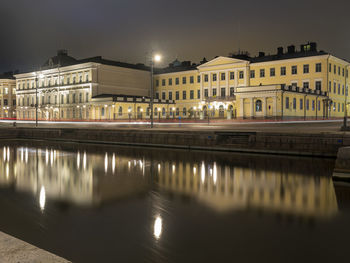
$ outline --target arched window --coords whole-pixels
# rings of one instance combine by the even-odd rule
[[[179,116],[179,108],[176,108],[176,116]]]
[[[105,112],[105,108],[103,106],[101,109],[101,116],[104,116]],[[74,112],[74,107],[73,110]],[[74,113],[73,114],[74,116]]]
[[[150,109],[151,108],[147,107],[146,112],[146,116],[149,116],[150,114]]]
[[[166,111],[164,107],[162,109],[162,116],[165,116],[166,115]]]
[[[256,112],[261,112],[262,110],[262,104],[261,100],[257,100],[256,103],[255,108]]]
[[[183,116],[186,116],[187,112],[187,110],[184,106],[183,111]]]
[[[154,109],[154,116],[157,116],[158,112],[158,108],[156,106]]]
[[[121,106],[119,106],[118,113],[119,116],[122,116],[123,114],[123,110]]]
[[[219,117],[223,118],[224,116],[224,107],[225,106],[221,105],[219,107]]]

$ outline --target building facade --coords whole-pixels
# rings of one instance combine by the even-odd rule
[[[9,119],[16,118],[16,82],[12,75],[13,74],[3,74],[5,75],[0,75],[0,118],[3,119]]]
[[[348,77],[349,63],[345,61],[322,51],[317,51],[315,42],[301,46],[298,52],[293,45],[288,47],[288,51],[284,53],[283,48],[278,48],[277,54],[266,56],[261,52],[258,57],[251,57],[240,54],[229,57],[217,57],[210,61],[205,61],[199,65],[192,65],[188,63],[180,63],[176,61],[167,68],[159,71],[155,79],[157,93],[162,99],[175,98],[176,110],[176,116],[187,117],[197,116],[202,119],[208,117],[215,118],[318,118],[342,117],[347,107],[347,92],[350,81]]]
[[[204,58],[198,65],[176,60],[166,68],[156,69],[153,82],[155,87],[154,111],[154,119],[177,119],[181,118],[194,120],[263,118],[280,119],[296,118],[311,119],[339,118],[344,116],[347,109],[349,115],[349,106],[347,101],[349,81],[348,74],[350,67],[348,62],[325,52],[317,50],[316,43],[301,45],[299,50],[290,45],[286,50],[278,47],[276,55],[266,55],[261,51],[257,57],[251,57],[246,54],[234,54],[227,57],[220,56],[208,61]],[[130,64],[106,60],[99,57],[77,60],[69,56],[66,51],[60,50],[56,56],[48,60],[39,71],[14,75],[16,79],[17,119],[35,119],[36,111],[36,97],[38,101],[38,120],[144,120],[150,118],[150,69],[142,64]]]

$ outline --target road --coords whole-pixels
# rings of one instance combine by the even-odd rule
[[[197,130],[214,130],[237,131],[255,131],[278,132],[307,133],[329,133],[340,132],[340,128],[342,125],[342,120],[323,120],[321,121],[278,121],[274,122],[248,121],[234,121],[229,123],[225,122],[221,123],[211,123],[210,125],[203,123],[184,123],[180,124],[168,123],[155,123],[153,130],[169,130],[184,131],[188,130],[192,131]],[[146,130],[150,129],[150,124],[142,122],[39,122],[38,128],[67,128],[90,129],[129,129]],[[16,127],[35,127],[35,122],[31,121],[16,121]],[[13,127],[13,121],[0,120],[0,127]]]

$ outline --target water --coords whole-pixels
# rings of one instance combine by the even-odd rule
[[[331,159],[291,158],[284,157],[183,151],[165,149],[131,148],[90,145],[17,142],[3,142],[0,146],[0,230],[77,263],[94,262],[315,262],[347,262],[350,231],[348,226],[350,222],[349,204],[350,188],[345,184],[333,182],[331,177],[335,160]]]

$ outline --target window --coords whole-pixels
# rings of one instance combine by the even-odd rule
[[[179,108],[176,108],[176,116],[179,116]]]
[[[101,109],[101,116],[104,116],[105,114],[105,110],[103,106]],[[73,115],[74,115],[74,114],[73,113]]]
[[[340,112],[340,103],[338,103],[338,112]]]
[[[289,97],[286,97],[285,102],[286,103],[285,108],[288,109],[289,109]]]
[[[217,76],[218,75],[214,74],[212,76],[213,81],[217,81]]]
[[[200,97],[201,93],[200,90],[197,90],[197,99],[200,99],[201,95]]]
[[[179,85],[179,80],[178,76],[175,80],[175,84],[178,85]]]
[[[293,75],[297,74],[297,66],[292,66],[292,69],[291,70]]]
[[[76,77],[74,75],[73,79],[73,83],[76,83]]]
[[[158,108],[156,106],[154,109],[154,116],[157,116],[158,114]]]
[[[61,104],[64,104],[64,95],[62,93],[61,98]]]
[[[309,73],[309,66],[310,65],[306,64],[304,65],[303,66],[303,73],[305,74]]]
[[[194,82],[194,77],[192,76],[190,76],[190,83],[193,84]]]
[[[233,97],[234,95],[234,87],[231,87],[230,90],[230,96]]]
[[[319,100],[318,102],[318,111],[322,110],[321,109],[321,105],[320,107],[321,104]]]
[[[187,111],[185,107],[183,109],[183,116],[186,116]]]
[[[309,82],[303,82],[303,87],[304,89],[308,89],[309,87]]]
[[[270,68],[270,77],[274,77],[275,75],[275,68]]]
[[[342,112],[344,112],[344,103],[342,103]]]
[[[8,100],[6,99],[4,99],[4,105],[7,106],[8,104]]]
[[[89,76],[90,75],[86,74],[85,79],[86,82],[89,82]],[[159,85],[159,82],[158,83]]]
[[[166,116],[166,111],[164,107],[162,109],[162,116]]]
[[[260,69],[260,78],[264,78],[265,76],[265,69]]]
[[[162,79],[162,86],[165,86],[166,84],[166,80],[164,79]]]
[[[70,102],[70,97],[68,93],[67,95],[67,99],[66,100],[68,105]]]
[[[172,78],[169,78],[168,81],[168,85],[171,86],[172,84]]]
[[[340,86],[342,85],[338,84],[338,95],[340,95]]]
[[[333,93],[336,94],[336,83],[334,81],[333,89]]]
[[[342,95],[344,95],[344,85],[342,85]]]
[[[336,74],[336,65],[334,65],[334,74]]]
[[[187,79],[185,78],[187,77],[183,77],[182,80],[182,84],[186,84]]]
[[[239,74],[239,78],[242,79],[244,78],[244,71],[240,71]]]
[[[54,100],[54,104],[57,104],[57,95],[55,95]],[[32,102],[33,102],[34,102],[34,98],[32,98]],[[31,103],[33,104],[35,103],[33,103]]]
[[[281,67],[280,70],[280,74],[281,76],[285,76],[286,74],[286,67]]]
[[[79,77],[79,82],[81,83],[82,82],[82,78],[83,78],[81,74]]]
[[[331,92],[332,86],[331,81],[329,81],[329,92]]]
[[[220,93],[221,97],[225,97],[226,95],[226,88],[221,88],[221,92]]]
[[[204,89],[204,97],[207,98],[208,98],[209,94],[208,96],[208,89]]]
[[[322,71],[322,67],[321,63],[316,63],[315,70],[317,72],[321,72]]]
[[[123,114],[123,108],[120,106],[119,105],[118,114],[120,116],[124,115]]]
[[[217,91],[215,87],[214,89],[213,87],[212,92],[213,97],[215,97],[217,95]]]
[[[303,99],[300,99],[300,110],[303,110]]]
[[[146,110],[146,116],[150,116],[150,107],[147,107]]]
[[[159,92],[156,92],[155,97],[155,99],[159,99]]]
[[[293,109],[296,110],[296,98],[293,98]]]
[[[169,100],[172,100],[173,99],[172,95],[172,91],[169,91],[168,97],[169,95]]]
[[[82,93],[79,93],[79,103],[82,103]]]
[[[257,112],[261,112],[262,110],[262,104],[261,100],[257,100],[255,106],[255,111]]]
[[[208,82],[208,75],[206,75],[208,74],[204,75],[204,81],[207,82]]]
[[[315,85],[316,90],[320,90],[321,92],[321,85],[322,85],[321,81],[317,81],[316,80]]]
[[[250,73],[250,78],[255,78],[255,70],[251,70]]]
[[[312,100],[312,111],[316,110],[315,109],[315,100]]]
[[[186,91],[183,91],[183,100],[186,100]]]
[[[235,75],[234,72],[230,72],[230,80],[233,80]]]
[[[76,94],[75,93],[71,96],[74,96],[72,98],[72,102],[75,103],[76,101]]]
[[[329,71],[331,74],[332,65],[333,64],[329,64]]]
[[[162,95],[162,100],[165,100],[166,98],[166,94],[163,90]]]
[[[306,110],[309,110],[309,99],[307,99],[306,102]]]
[[[86,102],[88,102],[89,98],[89,93],[87,91],[86,96]]]
[[[201,78],[199,74],[197,77],[197,83],[200,83],[201,82]]]
[[[194,99],[194,90],[190,90],[190,99]]]
[[[179,101],[179,91],[176,91],[175,96],[177,101],[178,99]]]
[[[226,78],[226,74],[225,73],[221,73],[221,79],[223,82]]]
[[[341,73],[340,66],[338,66],[338,75],[342,74]],[[339,107],[338,106],[338,108],[339,108]],[[339,111],[339,110],[338,109],[338,111]]]

